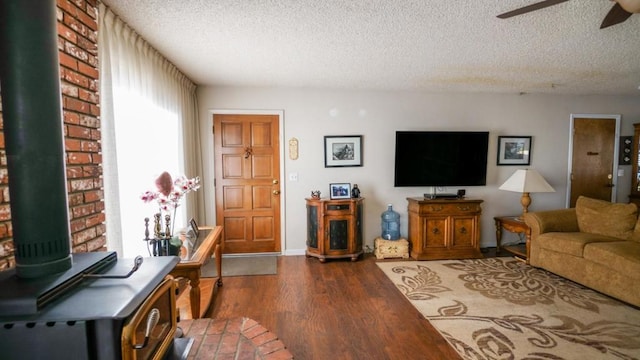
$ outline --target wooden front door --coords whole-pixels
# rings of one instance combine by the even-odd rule
[[[279,115],[248,115],[214,114],[214,150],[215,168],[216,218],[217,224],[223,226],[223,253],[259,253],[280,251],[280,193],[281,189],[279,155]]]
[[[616,118],[602,117],[572,117],[573,128],[572,139],[572,150],[570,176],[570,188],[569,207],[574,207],[577,199],[580,195],[614,202],[614,188],[616,181],[617,164],[615,162],[615,150],[617,146],[616,131],[618,124]]]

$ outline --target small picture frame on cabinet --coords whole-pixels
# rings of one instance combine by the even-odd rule
[[[198,237],[199,233],[199,228],[195,219],[193,218],[192,217],[189,221],[189,226],[191,231],[194,233],[195,237]]]
[[[330,185],[330,199],[349,199],[351,196],[351,184],[349,183],[333,183],[331,184]]]

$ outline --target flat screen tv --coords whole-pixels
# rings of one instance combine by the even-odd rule
[[[449,186],[479,186],[486,185],[488,143],[489,137],[489,132],[453,131],[396,131],[395,170],[394,187],[409,187],[432,186],[442,187]]]

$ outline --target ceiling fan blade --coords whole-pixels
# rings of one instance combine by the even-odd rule
[[[504,19],[519,15],[538,10],[551,6],[559,4],[569,0],[547,0],[536,3],[511,11],[501,14],[496,17]]]
[[[623,9],[619,3],[616,3],[611,9],[606,16],[601,25],[600,29],[601,29],[624,22],[626,20],[633,14]]]

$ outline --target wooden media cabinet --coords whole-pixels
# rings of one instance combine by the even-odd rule
[[[484,200],[472,199],[429,199],[417,198],[408,198],[408,235],[411,247],[410,255],[413,259],[420,260],[483,258],[480,248],[480,226],[481,204]]]

